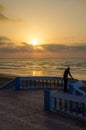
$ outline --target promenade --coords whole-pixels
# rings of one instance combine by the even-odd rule
[[[34,90],[16,91],[12,89],[3,89],[5,90],[0,90],[0,130],[65,130],[85,130],[86,128],[86,122],[78,120],[78,119],[67,116],[57,112],[54,112],[44,111],[44,93],[43,89],[41,90]]]

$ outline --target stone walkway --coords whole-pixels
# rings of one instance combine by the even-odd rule
[[[44,107],[43,102],[44,102],[43,98],[43,90],[39,90],[17,91],[8,89],[6,90],[0,90],[0,130],[65,130],[85,130],[86,128],[86,122],[85,122],[75,119],[65,116],[63,114],[52,112],[44,111]]]

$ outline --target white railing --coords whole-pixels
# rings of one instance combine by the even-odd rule
[[[62,92],[53,92],[48,90],[46,91],[45,89],[44,96],[44,108],[45,110],[54,111],[58,111],[62,113],[62,112],[73,116],[76,117],[86,120],[86,97],[82,96],[79,96],[66,93]]]
[[[85,92],[82,90],[76,87],[74,87],[73,95],[74,93],[75,95],[77,91],[81,96],[86,96],[86,92]]]
[[[15,85],[15,79],[13,79],[0,86],[0,89],[4,89],[5,87],[5,89],[10,87],[14,87]]]
[[[43,76],[33,76],[35,77],[31,76],[33,77],[17,77],[15,80],[15,88],[16,90],[25,89],[37,89],[44,88],[42,89],[50,88],[54,89],[52,88],[56,89],[54,88],[63,89],[63,78],[59,77],[55,77]]]
[[[83,91],[83,89],[84,85],[82,81],[76,80],[78,81],[73,81],[73,82],[69,84],[69,93],[77,95],[86,96],[86,92]]]
[[[17,90],[24,89],[43,89],[41,88],[45,89],[49,89],[48,88],[54,89],[63,90],[64,82],[62,77],[58,77],[44,76],[31,76],[27,77],[17,77],[13,80],[8,82],[0,87],[2,88],[6,88],[11,87]]]

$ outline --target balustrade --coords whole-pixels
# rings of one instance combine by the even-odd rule
[[[77,95],[73,95],[68,93],[58,92],[54,92],[49,90],[45,90],[44,95],[44,108],[45,110],[54,111],[59,111],[64,113],[69,114],[73,116],[81,118],[86,120],[86,97]]]
[[[55,89],[57,88],[60,89],[58,88],[62,89],[63,87],[63,79],[60,77],[52,77],[44,76],[40,76],[38,77],[17,77],[15,80],[15,84],[16,90],[25,89],[39,89],[43,88],[44,89],[49,89],[47,88]]]

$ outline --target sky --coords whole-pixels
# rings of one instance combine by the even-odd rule
[[[8,58],[15,57],[13,58],[20,57],[24,57],[29,58],[27,57],[47,58],[45,57],[52,58],[86,58],[86,53],[85,55],[86,49],[86,0],[0,0],[0,57]]]

